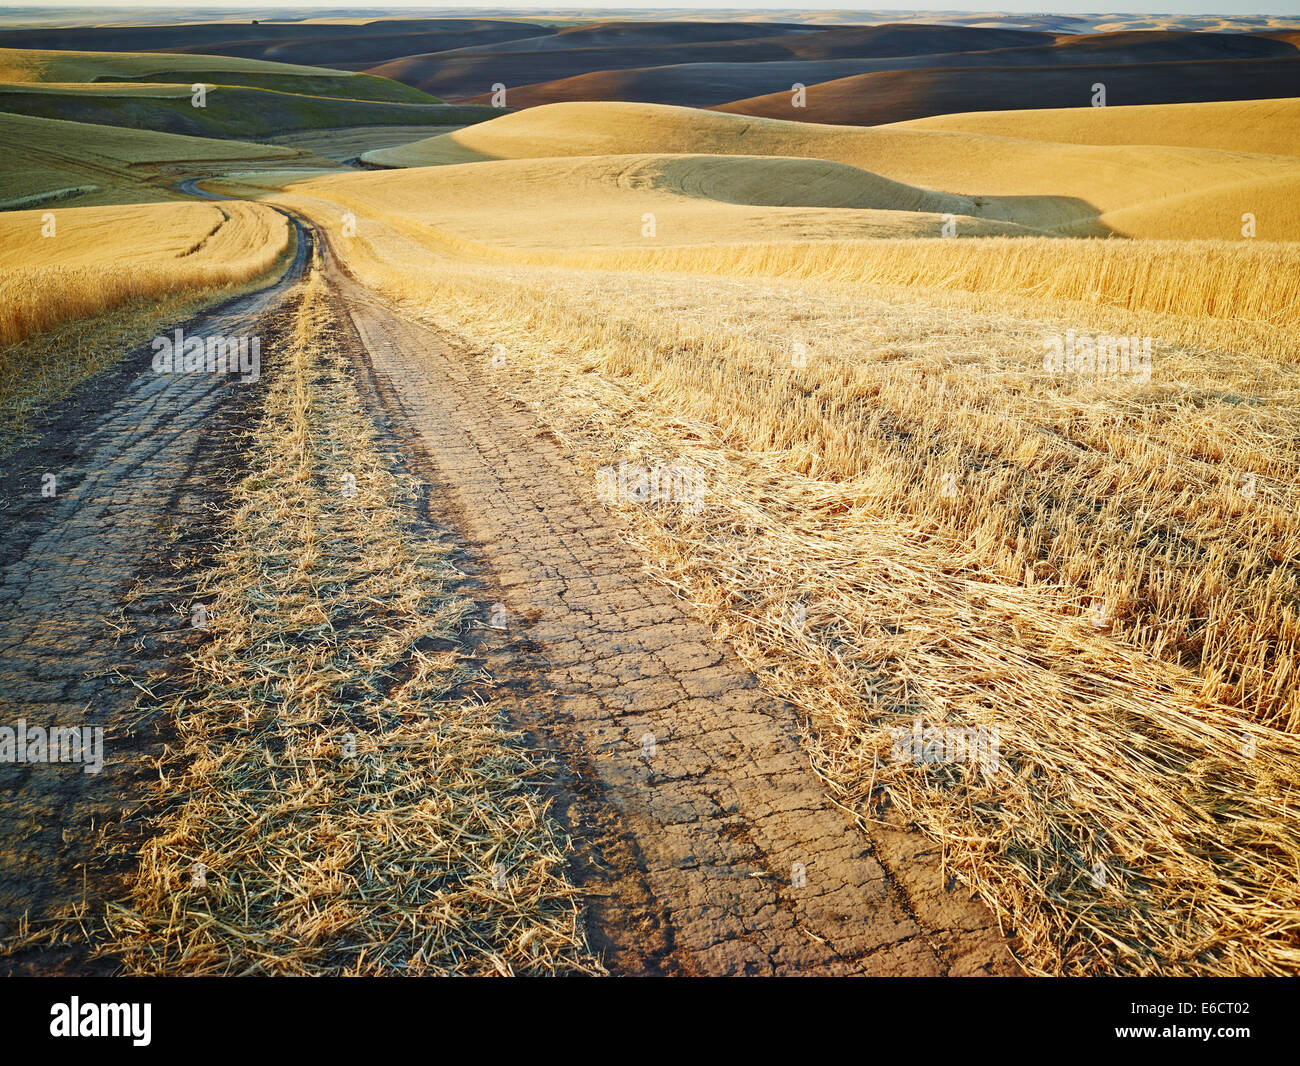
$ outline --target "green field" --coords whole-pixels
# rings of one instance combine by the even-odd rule
[[[327,68],[214,56],[175,54],[52,51],[0,48],[0,83],[170,83],[189,86],[196,82],[267,89],[344,99],[433,104],[440,100],[419,90],[382,77]]]
[[[32,208],[56,202],[79,206],[184,198],[153,181],[160,167],[195,164],[214,169],[258,160],[264,165],[300,158],[302,153],[291,148],[234,141],[181,136],[163,132],[118,129],[105,126],[0,113],[0,210]]]
[[[30,116],[193,136],[255,140],[294,131],[353,126],[449,125],[461,126],[499,116],[501,111],[486,107],[446,105],[426,96],[424,103],[343,98],[250,87],[208,83],[203,107],[193,106],[190,85],[158,83],[126,84],[96,83],[0,84],[0,111]]]

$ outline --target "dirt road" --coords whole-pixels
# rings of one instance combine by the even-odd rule
[[[493,625],[479,648],[512,714],[564,768],[554,797],[580,852],[574,871],[589,900],[592,936],[615,971],[702,974],[961,974],[1018,972],[987,911],[940,883],[937,856],[903,833],[870,841],[829,802],[798,744],[796,713],[763,692],[750,672],[670,592],[647,577],[635,552],[619,539],[595,493],[543,426],[494,388],[486,357],[393,311],[327,255],[327,277],[355,326],[354,361],[409,459],[431,484],[430,518],[453,529],[485,620]],[[881,848],[904,869],[890,870],[875,853]]]
[[[494,680],[492,694],[557,767],[550,799],[576,847],[571,873],[587,898],[589,935],[613,972],[704,974],[998,974],[1019,972],[988,911],[942,880],[937,854],[908,833],[865,835],[829,802],[800,747],[796,712],[764,694],[751,674],[673,594],[644,575],[637,553],[621,541],[595,493],[544,426],[497,390],[482,356],[401,315],[350,277],[326,251],[326,279],[356,332],[341,339],[356,366],[358,386],[379,424],[429,486],[426,517],[464,547],[459,563],[485,625],[470,638]],[[16,457],[5,473],[0,602],[0,720],[102,722],[126,749],[97,776],[66,767],[0,767],[0,830],[13,842],[0,868],[0,917],[11,926],[24,907],[51,909],[70,900],[89,847],[88,823],[121,816],[133,763],[125,718],[132,693],[105,678],[119,656],[107,620],[147,561],[166,522],[181,523],[204,502],[204,426],[219,412],[231,385],[201,374],[159,378],[139,357],[61,406],[40,444]],[[213,314],[200,328],[227,334],[251,333],[285,290],[283,284]],[[60,478],[57,498],[40,497],[41,475],[51,469]]]
[[[142,766],[139,753],[158,739],[130,722],[136,690],[114,674],[119,666],[135,673],[148,668],[157,649],[148,638],[139,647],[122,646],[120,620],[133,585],[150,571],[163,550],[210,505],[217,464],[215,422],[228,414],[234,391],[256,388],[228,375],[155,373],[149,348],[136,353],[50,410],[35,442],[6,457],[0,486],[0,726],[104,728],[103,770],[86,774],[81,764],[0,763],[0,940],[12,934],[24,915],[38,920],[85,900],[95,903],[118,888],[131,856],[115,871],[96,859],[96,832],[129,814]],[[301,234],[294,262],[276,284],[182,324],[187,335],[252,335],[302,271],[311,249]],[[158,604],[149,624],[159,633],[183,630],[189,618]],[[65,960],[45,956],[23,964],[44,970],[62,966]]]

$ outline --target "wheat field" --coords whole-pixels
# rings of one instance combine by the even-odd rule
[[[185,199],[153,179],[162,170],[179,165],[223,167],[242,162],[298,158],[302,154],[290,148],[101,126],[93,124],[0,113],[0,146],[8,163],[0,167],[0,208],[7,212],[52,204],[95,206]]]
[[[1157,145],[1206,148],[1237,153],[1300,156],[1300,145],[1292,133],[1300,119],[1300,99],[1267,99],[1176,104],[1109,106],[1105,108],[1051,108],[989,112],[971,112],[910,120],[885,127],[896,129],[939,130],[1073,144],[1104,145]]]
[[[187,202],[7,212],[0,216],[0,432],[7,436],[20,431],[34,413],[150,336],[158,322],[228,294],[267,275],[284,259],[293,238],[285,216],[267,207],[250,203],[206,204]]]
[[[1185,142],[1118,145],[1088,142],[1088,118],[1080,119],[1077,144],[1034,139],[1032,124],[1028,136],[1014,137],[903,124],[873,127],[854,127],[752,117],[661,105],[602,102],[546,105],[394,149],[366,153],[367,161],[390,167],[425,167],[515,159],[538,159],[659,153],[814,158],[847,164],[891,181],[961,196],[975,203],[977,217],[1073,236],[1108,235],[1176,239],[1242,239],[1242,212],[1256,215],[1262,239],[1300,239],[1295,223],[1294,194],[1300,179],[1300,164],[1294,156],[1259,153],[1260,144],[1275,146],[1274,117],[1266,108],[1232,109],[1215,117],[1215,128],[1228,132],[1215,139],[1184,118]],[[1223,189],[1245,185],[1239,209],[1227,214],[1206,210],[1201,198],[1221,199]],[[1167,125],[1167,114],[1154,107],[1143,122],[1154,129]],[[1245,149],[1228,150],[1216,146],[1239,133]],[[1294,116],[1294,101],[1268,101]],[[1109,212],[1129,211],[1114,227],[1107,222]]]
[[[505,160],[624,155],[651,150],[682,155],[780,156],[841,162],[893,181],[974,200],[975,216],[1063,234],[1186,239],[1242,239],[1242,212],[1251,211],[1261,222],[1261,238],[1298,239],[1294,202],[1300,167],[1294,155],[1264,155],[1255,135],[1245,133],[1242,148],[1209,147],[1231,142],[1231,130],[1253,130],[1255,113],[1236,110],[1218,114],[1213,126],[1226,132],[1216,140],[1187,118],[1161,108],[1198,108],[1201,104],[1163,105],[1149,109],[1144,126],[1187,128],[1186,143],[1062,143],[1033,136],[1009,136],[900,123],[892,126],[831,126],[648,104],[582,103],[546,105],[401,147],[366,153],[365,160],[387,166],[427,166]],[[1209,212],[1200,198],[1221,198],[1224,188],[1246,185],[1243,207],[1229,214]],[[1088,139],[1087,117],[1083,117],[1078,137]],[[1192,196],[1186,203],[1165,203],[1172,196]],[[1120,226],[1109,213],[1127,211]],[[1296,101],[1265,101],[1290,106]]]
[[[309,219],[358,282],[408,315],[435,325],[558,438],[597,496],[599,470],[622,462],[699,471],[704,507],[611,505],[609,516],[655,578],[674,589],[802,719],[805,749],[830,798],[861,823],[914,826],[941,849],[944,870],[985,901],[1034,975],[1285,975],[1300,972],[1300,360],[1300,152],[1287,134],[1300,120],[1300,99],[964,114],[872,127],[845,127],[629,102],[549,104],[360,154],[375,170],[323,169],[304,149],[390,144],[391,132],[323,130],[284,148],[0,116],[0,140],[32,161],[1,173],[0,218],[0,432],[10,433],[157,321],[270,275],[293,245],[284,209]],[[318,276],[295,294],[293,338],[257,425],[258,479],[237,489],[230,558],[204,577],[227,622],[190,665],[196,715],[176,769],[197,789],[158,823],[132,901],[115,913],[117,944],[134,972],[498,972],[602,971],[582,934],[557,827],[517,791],[533,771],[487,710],[451,698],[466,675],[455,657],[421,656],[411,701],[436,708],[444,731],[408,728],[401,700],[383,704],[401,752],[396,782],[370,774],[364,752],[347,783],[373,804],[350,822],[297,791],[257,841],[240,789],[281,785],[229,711],[273,707],[280,691],[303,704],[302,722],[261,720],[295,764],[338,740],[352,707],[321,709],[318,666],[355,680],[360,656],[383,657],[393,634],[352,621],[350,591],[305,581],[303,568],[364,569],[365,595],[394,608],[396,640],[455,632],[469,608],[453,599],[442,549],[420,556],[396,506],[400,478],[346,382],[353,369],[327,341],[345,322]],[[383,888],[403,903],[385,917],[370,910],[338,840],[357,836],[389,860],[394,832],[424,833],[414,805],[446,785],[422,765],[444,750],[456,783],[437,817],[447,870],[471,871],[455,922],[426,882],[398,870]],[[220,905],[258,914],[234,940],[171,910],[170,888],[205,853],[233,856]],[[1002,767],[898,761],[891,739],[920,721],[1000,735]],[[0,51],[0,77],[48,86],[128,68]],[[364,470],[381,523],[363,531],[318,485],[353,464]],[[522,903],[482,884],[507,838],[522,847]],[[167,180],[184,167],[240,201],[176,204]],[[130,76],[145,77],[204,57],[135,58]],[[356,954],[350,927],[362,925],[375,954]],[[481,817],[482,840],[459,832]]]
[[[1300,377],[1294,361],[1298,255],[1290,242],[1088,240],[1048,238],[774,241],[708,241],[655,248],[649,240],[580,252],[575,220],[536,213],[530,234],[488,221],[473,229],[450,193],[479,171],[482,200],[501,193],[502,162],[481,161],[360,177],[265,176],[259,193],[312,216],[356,275],[415,313],[467,339],[481,360],[504,351],[503,385],[528,402],[591,471],[613,462],[688,463],[706,474],[708,504],[701,513],[633,507],[620,517],[656,572],[695,604],[765,680],[808,715],[813,760],[832,795],[869,822],[891,807],[944,843],[945,861],[1023,936],[1028,967],[1039,973],[1293,973],[1300,838],[1292,812],[1300,751],[1300,593],[1293,561],[1300,556]],[[1000,729],[1013,774],[999,781],[951,766],[921,771],[889,761],[891,730],[915,720]],[[1054,337],[1132,336],[1134,362],[1064,372],[1044,359]],[[604,200],[589,190],[590,215],[634,227],[645,184],[614,181]],[[626,155],[596,160],[545,159],[532,175],[628,173]],[[694,238],[726,204],[697,206]],[[1138,340],[1150,341],[1149,375],[1137,375]],[[450,137],[491,137],[493,122]]]
[[[283,215],[266,207],[248,203],[200,204],[184,203],[59,210],[58,214],[34,211],[12,212],[0,217],[0,296],[5,310],[0,317],[0,344],[16,345],[60,325],[136,301],[164,299],[180,292],[221,287],[246,281],[267,271],[289,246],[289,227]]]
[[[301,172],[270,172],[238,178],[234,186],[259,195],[286,187],[298,196],[326,199],[361,220],[409,235],[428,247],[487,261],[544,266],[868,283],[944,292],[1000,306],[1045,301],[1074,304],[1083,315],[1099,309],[1148,315],[1169,340],[1285,355],[1296,349],[1296,309],[1300,304],[1300,255],[1294,242],[1275,240],[1111,240],[1050,237],[1025,225],[975,217],[982,207],[970,198],[892,181],[845,164],[789,156],[615,156],[454,164],[374,174],[310,177]],[[1300,170],[1271,181],[1277,198],[1300,204]],[[1219,191],[1225,203],[1240,204],[1241,185]],[[1140,203],[1127,210],[1139,214],[1150,207]]]

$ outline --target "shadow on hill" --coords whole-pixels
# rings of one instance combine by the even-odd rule
[[[970,196],[980,210],[980,217],[1002,221],[1010,221],[1036,229],[1048,236],[1073,237],[1112,237],[1122,236],[1099,220],[1102,212],[1099,207],[1081,197],[1043,195],[1039,196]]]
[[[371,125],[405,126],[467,125],[501,116],[501,111],[486,107],[340,99],[233,86],[211,86],[203,108],[192,107],[189,92],[153,96],[141,94],[58,91],[44,92],[38,89],[0,90],[0,111],[29,116],[199,137],[250,140],[310,129]]]
[[[1156,63],[1295,58],[1299,49],[1291,40],[1253,35],[1126,33],[983,49],[973,40],[961,51],[916,48],[916,53],[895,55],[842,43],[834,47],[811,47],[807,38],[783,57],[729,55],[711,59],[683,51],[660,57],[664,65],[636,66],[610,61],[605,69],[523,84],[533,71],[512,64],[509,98],[514,107],[530,107],[560,101],[620,100],[697,107],[714,107],[775,94],[789,96],[795,84],[814,86],[851,77],[912,71],[964,70],[977,92],[984,70],[1040,68],[1067,71],[1071,68],[1124,65],[1136,67]],[[463,102],[487,103],[489,94],[463,95],[453,66],[438,67],[441,91]],[[937,37],[933,44],[960,47],[960,38]],[[1028,98],[1019,107],[1035,106]],[[402,71],[389,72],[400,81]],[[473,52],[459,61],[473,61]]]
[[[1093,106],[1099,84],[1105,87],[1105,105],[1139,105],[1294,97],[1300,84],[1300,58],[1273,58],[1186,62],[1038,67],[943,68],[869,73],[808,86],[805,107],[793,108],[789,90],[712,107],[721,112],[831,124],[878,125],[937,115],[968,112]]]

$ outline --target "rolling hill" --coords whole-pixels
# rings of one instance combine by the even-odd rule
[[[975,217],[982,209],[969,198],[905,185],[846,164],[819,159],[643,154],[566,159],[523,159],[388,172],[330,175],[305,180],[298,174],[294,191],[345,204],[363,218],[396,218],[456,239],[499,248],[560,250],[607,249],[938,235],[946,214],[957,217],[964,232],[991,236],[1033,233],[1032,229],[1013,223]],[[544,200],[548,210],[540,215],[535,206]]]
[[[512,107],[529,107],[551,102],[589,100],[620,100],[708,107],[771,94],[788,96],[795,83],[808,86],[864,74],[943,68],[970,72],[970,68],[1069,67],[1122,64],[1128,66],[1196,60],[1214,62],[1233,59],[1300,58],[1291,35],[1120,33],[1081,37],[1037,35],[1006,45],[961,36],[970,30],[951,30],[951,35],[919,32],[897,36],[885,30],[936,31],[941,27],[858,27],[790,40],[792,57],[775,60],[733,57],[726,61],[683,61],[678,57],[666,65],[608,69],[510,88],[508,100]],[[485,93],[467,98],[472,102],[489,102]],[[893,55],[893,47],[908,49],[916,54]]]
[[[257,140],[296,131],[357,126],[459,126],[501,115],[491,107],[346,99],[240,86],[209,85],[202,108],[191,105],[191,86],[165,83],[96,83],[47,83],[0,86],[0,110],[17,114],[195,136]]]
[[[460,126],[500,114],[495,109],[447,105],[420,90],[369,74],[248,59],[145,53],[93,53],[0,48],[0,110],[16,114],[202,137],[256,139],[325,128],[393,126]],[[191,99],[195,83],[205,87],[200,107]]]
[[[548,27],[533,23],[492,19],[401,19],[276,22],[247,20],[173,25],[103,26],[68,28],[29,28],[0,30],[0,47],[102,51],[189,53],[358,69],[407,55],[481,45],[554,32]]]
[[[239,86],[344,99],[414,103],[434,103],[441,102],[414,88],[374,76],[335,69],[214,56],[115,52],[87,52],[0,48],[0,82],[26,84],[53,83],[164,83],[190,85],[197,82]]]
[[[793,108],[790,90],[718,105],[717,110],[740,114],[827,123],[873,125],[954,112],[1023,109],[1026,100],[1051,108],[1088,106],[1099,82],[1105,86],[1107,106],[1287,97],[1300,85],[1300,58],[1100,65],[980,68],[978,78],[962,68],[899,70],[853,76],[808,86],[805,107]]]
[[[1061,143],[1101,145],[1164,145],[1294,156],[1300,155],[1300,97],[1279,99],[1124,106],[960,113],[899,122],[893,128],[949,131]]]
[[[751,64],[800,60],[807,62],[881,58],[950,52],[955,49],[993,49],[1033,43],[1051,43],[1052,37],[1027,31],[891,25],[820,30],[806,27],[770,25],[760,34],[749,32],[751,26],[659,23],[628,26],[612,24],[574,28],[551,37],[533,38],[506,45],[464,49],[451,54],[415,55],[371,68],[371,72],[451,98],[476,98],[498,82],[514,87],[581,76],[642,68],[702,64],[732,64],[742,68]]]
[[[1243,211],[1284,217],[1278,199],[1300,189],[1300,168],[1293,159],[1248,153],[1260,134],[1250,134],[1249,114],[1218,115],[1227,129],[1238,128],[1246,151],[1162,144],[1133,146],[1063,143],[903,126],[865,128],[785,121],[666,106],[612,102],[546,105],[401,147],[366,153],[366,162],[393,167],[420,167],[497,160],[657,154],[794,157],[842,163],[903,184],[965,196],[978,218],[1063,234],[1239,237]],[[1176,198],[1213,189],[1220,208],[1208,214]],[[1106,224],[1107,212],[1125,211],[1122,230]],[[1263,189],[1270,197],[1262,202],[1255,197]]]
[[[302,153],[286,147],[189,137],[157,132],[128,130],[77,122],[0,113],[0,209],[33,208],[53,203],[74,203],[81,206],[184,198],[150,181],[160,169],[174,164],[211,165],[216,169],[241,162],[268,164],[301,158]]]

